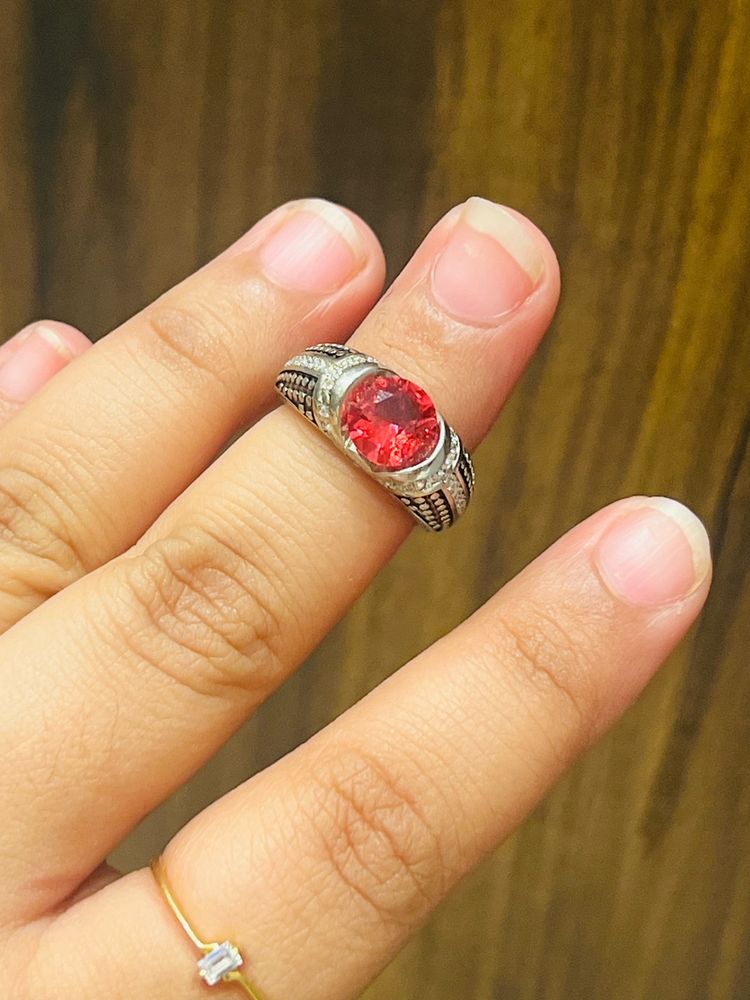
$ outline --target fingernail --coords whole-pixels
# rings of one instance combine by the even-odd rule
[[[11,400],[22,402],[30,398],[55,374],[68,364],[74,355],[67,343],[54,329],[38,324],[18,335],[19,339],[18,345],[0,366],[0,395]]]
[[[309,199],[298,204],[260,250],[260,260],[267,275],[277,283],[294,290],[318,294],[331,293],[341,287],[357,272],[364,261],[364,247],[356,227],[346,213],[336,205],[319,199]]]
[[[609,527],[597,543],[594,557],[602,579],[613,594],[631,604],[641,607],[656,607],[685,599],[706,579],[710,565],[710,544],[704,525],[688,508],[670,498],[654,497],[644,501],[644,505],[626,512]]]
[[[491,324],[523,303],[539,283],[545,266],[541,251],[530,229],[507,208],[475,196],[465,203],[447,243],[435,262],[432,273],[432,293],[442,308],[468,324]]]
[[[31,333],[32,327],[29,326],[24,328],[5,341],[0,347],[0,366],[4,363],[17,351],[20,346],[29,335]]]

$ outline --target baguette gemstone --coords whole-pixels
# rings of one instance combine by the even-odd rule
[[[229,973],[241,967],[243,960],[239,951],[231,942],[225,941],[219,944],[198,961],[199,973],[208,985],[216,985]]]

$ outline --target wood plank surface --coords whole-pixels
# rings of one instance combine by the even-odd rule
[[[750,302],[748,239],[750,228],[750,6],[743,0],[213,0],[79,0],[75,4],[5,0],[0,17],[0,312],[3,338],[34,317],[64,318],[97,337],[222,248],[260,215],[284,199],[314,193],[340,200],[364,215],[382,239],[395,272],[433,221],[452,204],[476,192],[523,209],[548,233],[560,256],[565,290],[555,326],[493,434],[478,452],[479,490],[471,518],[443,539],[415,535],[307,665],[188,786],[145,822],[115,858],[126,868],[141,863],[200,807],[317,730],[425,645],[458,622],[568,526],[616,496],[664,492],[690,503],[708,523],[716,558],[715,586],[702,621],[622,724],[570,774],[518,833],[461,887],[366,995],[371,1000],[572,1000],[726,1000],[750,996]]]

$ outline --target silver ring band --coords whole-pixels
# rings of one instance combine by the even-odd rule
[[[424,527],[437,532],[450,526],[465,512],[474,488],[474,471],[471,458],[454,429],[437,413],[426,393],[371,357],[341,345],[324,343],[312,347],[290,359],[282,368],[276,379],[276,391],[322,432],[345,454],[397,498]],[[366,390],[369,384],[375,388],[385,385],[398,408],[400,391],[410,405],[417,399],[426,418],[413,426],[419,429],[413,434],[403,431],[398,442],[401,452],[394,446],[391,453],[399,455],[399,460],[388,462],[373,460],[363,448],[363,437],[355,438],[345,418],[357,390]],[[415,458],[414,464],[408,465],[409,454]]]

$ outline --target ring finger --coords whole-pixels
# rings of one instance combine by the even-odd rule
[[[138,819],[187,778],[293,669],[355,598],[409,531],[410,519],[381,489],[354,469],[290,409],[280,409],[252,428],[166,512],[135,550],[72,587],[16,627],[0,643],[0,653],[25,665],[7,679],[11,723],[0,739],[2,796],[22,822],[2,834],[2,845],[19,890],[5,905],[38,913],[66,896]],[[471,447],[487,429],[549,321],[557,300],[558,276],[553,252],[540,232],[514,212],[473,199],[437,225],[382,303],[368,316],[352,342],[428,387],[445,415]],[[40,775],[37,762],[52,755],[57,765]],[[30,798],[20,775],[33,775],[34,796]],[[39,721],[54,710],[54,732]]]
[[[318,198],[289,203],[271,213],[220,256],[108,335],[29,403],[0,434],[0,586],[0,632],[48,597],[131,545],[184,487],[206,466],[238,427],[259,417],[273,402],[273,375],[286,356],[308,344],[325,321],[326,335],[335,340],[348,336],[381,291],[383,255],[371,231],[352,214]],[[8,364],[14,391],[20,387],[17,355]]]

